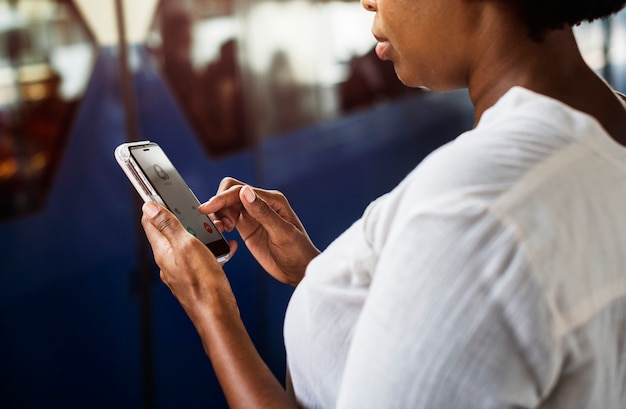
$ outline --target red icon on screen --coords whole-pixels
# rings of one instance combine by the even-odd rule
[[[213,229],[212,228],[208,223],[204,222],[204,226],[205,230],[209,233],[213,233]]]

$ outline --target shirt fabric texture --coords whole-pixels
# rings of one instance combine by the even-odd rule
[[[551,98],[515,86],[483,115],[477,127],[432,153],[392,191],[371,203],[361,218],[310,263],[288,306],[284,331],[290,384],[300,406],[308,408],[581,408],[626,409],[626,149],[612,140],[595,119]]]

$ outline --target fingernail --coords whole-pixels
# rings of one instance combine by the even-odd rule
[[[244,197],[249,203],[253,203],[255,201],[256,197],[256,195],[254,191],[248,186],[246,186],[242,188]]]
[[[159,212],[159,208],[157,204],[153,202],[146,202],[143,207],[143,209],[144,213],[148,215],[150,218],[154,218],[158,213]]]

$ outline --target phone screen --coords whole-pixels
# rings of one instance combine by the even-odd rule
[[[209,218],[198,211],[199,202],[186,183],[159,146],[154,144],[129,147],[130,153],[165,204],[172,213],[176,215],[186,229],[204,243],[218,258],[228,254],[230,250],[228,244]]]

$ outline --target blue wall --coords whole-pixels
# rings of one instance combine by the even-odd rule
[[[1,285],[0,290],[0,407],[5,408],[112,408],[136,408],[144,405],[140,298],[138,285],[139,247],[146,243],[139,229],[137,197],[113,158],[114,147],[126,140],[118,76],[118,61],[115,49],[102,49],[86,94],[75,119],[66,150],[45,208],[35,215],[0,224]],[[472,126],[472,111],[465,92],[413,97],[335,121],[273,138],[251,150],[217,160],[207,157],[184,120],[151,60],[143,48],[134,48],[138,63],[135,77],[142,137],[160,143],[201,200],[211,197],[222,177],[232,176],[260,186],[282,190],[300,216],[314,242],[322,249],[360,215],[370,200],[394,187],[427,153]],[[150,392],[159,408],[225,408],[223,397],[195,330],[167,288],[158,279],[158,270],[152,264],[151,305],[151,329],[154,390]],[[270,280],[241,246],[235,258],[225,266],[239,301],[242,316],[261,354],[281,380],[284,375],[284,353],[282,343],[282,317],[292,289]]]

